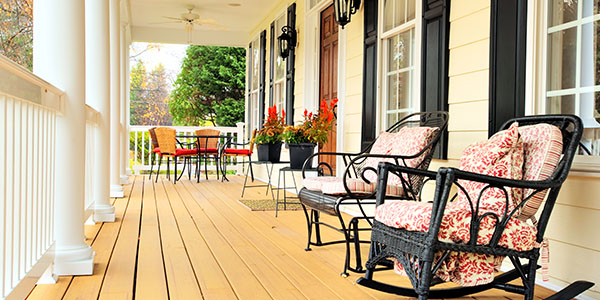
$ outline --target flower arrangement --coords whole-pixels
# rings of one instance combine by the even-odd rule
[[[305,108],[304,115],[304,120],[302,124],[297,126],[286,126],[282,134],[282,137],[285,142],[294,144],[305,143],[314,143],[323,145],[327,142],[329,131],[333,128],[334,108],[338,101],[338,98],[333,98],[329,106],[325,101],[321,101],[320,108],[317,114],[309,113]]]
[[[276,105],[268,108],[268,115],[263,126],[263,128],[258,131],[255,137],[255,144],[274,144],[282,141],[282,134],[284,130],[285,118],[285,112],[283,109],[280,118]]]

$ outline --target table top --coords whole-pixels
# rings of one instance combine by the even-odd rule
[[[175,137],[180,138],[233,138],[233,136],[223,135],[178,135]]]

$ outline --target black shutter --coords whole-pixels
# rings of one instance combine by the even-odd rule
[[[295,46],[289,53],[289,55],[286,59],[286,123],[292,126],[294,119],[294,97],[295,63]],[[296,27],[296,4],[294,3],[288,7],[287,14],[287,25],[295,29]]]
[[[525,74],[526,52],[527,0],[493,0],[491,4],[490,61],[489,123],[488,130],[490,136],[498,130],[502,124],[513,117],[524,116],[525,104]]]
[[[378,18],[378,0],[364,1],[364,45],[363,68],[363,89],[362,122],[361,145],[361,149],[363,149],[376,139],[376,110],[377,88],[376,84],[377,78],[377,40]]]
[[[449,20],[450,0],[425,0],[423,3],[422,28],[421,77],[421,111],[448,111],[448,78],[449,36]],[[442,135],[441,139],[434,153],[434,158],[446,159],[447,155],[448,134],[446,130]]]
[[[263,30],[260,35],[260,52],[259,57],[260,55],[259,84],[259,117],[264,120],[265,102],[265,86],[266,52],[266,30]]]
[[[269,107],[272,107],[274,103],[274,66],[275,52],[274,48],[275,44],[274,40],[276,39],[275,34],[275,21],[271,23],[270,28],[270,69],[269,90]]]
[[[247,119],[248,121],[246,125],[247,129],[248,137],[252,136],[251,135],[252,128],[251,124],[253,124],[252,115],[252,106],[251,108],[252,103],[250,93],[252,86],[252,43],[250,43],[248,48],[247,67],[247,79],[248,77],[247,84],[248,82],[247,89],[248,108],[249,107],[247,114],[248,118]]]

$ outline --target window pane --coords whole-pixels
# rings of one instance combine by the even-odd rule
[[[397,98],[398,100],[398,77],[395,75],[390,75],[392,76],[388,76],[388,96],[387,109],[388,111],[392,110],[396,110],[398,109],[397,102],[398,104]]]
[[[406,13],[406,0],[396,0],[394,22],[395,27],[396,27],[405,23],[406,21],[405,15]]]
[[[548,97],[546,104],[546,113],[551,114],[575,114],[575,95],[565,95],[567,96]]]
[[[410,82],[411,72],[402,72],[389,76],[388,77],[388,104],[387,111],[402,109],[410,108]]]
[[[407,13],[407,21],[410,21],[414,19],[415,18],[416,10],[416,0],[408,0]]]
[[[600,31],[599,23],[589,23],[582,25],[581,50],[581,86],[591,86],[600,84],[600,77],[598,73],[600,70],[600,59],[599,54],[600,54],[598,42],[598,35]]]
[[[582,6],[583,17],[588,17],[599,13],[598,10],[598,1],[596,0],[583,0],[582,2],[583,8]]]
[[[577,19],[577,12],[578,0],[551,0],[548,10],[548,20],[549,26],[554,26],[566,23],[573,21]]]
[[[384,23],[383,21],[384,27],[384,31],[387,31],[393,28],[393,24],[394,20],[393,16],[394,14],[394,0],[385,0],[384,9]]]
[[[404,68],[408,67],[412,65],[412,63],[410,55],[410,51],[412,47],[412,39],[411,35],[413,31],[411,28],[411,30],[403,32],[397,35],[390,39],[389,46],[389,58],[388,71],[398,70]]]
[[[387,120],[386,129],[390,127],[398,121],[397,114],[398,113],[391,113],[387,115]]]
[[[588,128],[584,129],[583,135],[581,139],[581,143],[590,151],[592,155],[600,155],[600,129],[598,128]],[[581,151],[579,154],[585,155],[588,153],[585,153]]]
[[[280,52],[279,45],[277,40],[275,40],[274,44],[276,56],[275,65],[275,80],[278,80],[284,78],[285,74],[285,69],[286,65],[285,62],[280,55]],[[286,25],[288,20],[284,19],[285,15],[283,15],[277,19],[275,25],[276,36],[280,35],[282,31],[281,32],[282,27]]]
[[[575,87],[576,53],[576,49],[577,27],[572,28],[552,33],[549,35],[548,46],[548,72],[547,77],[548,83],[548,90],[557,90],[571,88]]]
[[[259,53],[260,47],[258,39],[252,42],[252,80],[251,89],[254,90],[258,89],[259,79]]]

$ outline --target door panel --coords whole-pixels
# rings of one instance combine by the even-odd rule
[[[320,105],[324,100],[329,106],[332,99],[337,98],[337,88],[338,46],[338,26],[335,22],[334,17],[334,9],[332,4],[321,13],[320,59]],[[328,133],[328,142],[320,147],[320,151],[325,152],[336,152],[337,148],[337,119],[335,119],[332,130]],[[328,163],[332,167],[334,174],[336,167],[336,161],[335,157],[324,157],[319,161]]]

